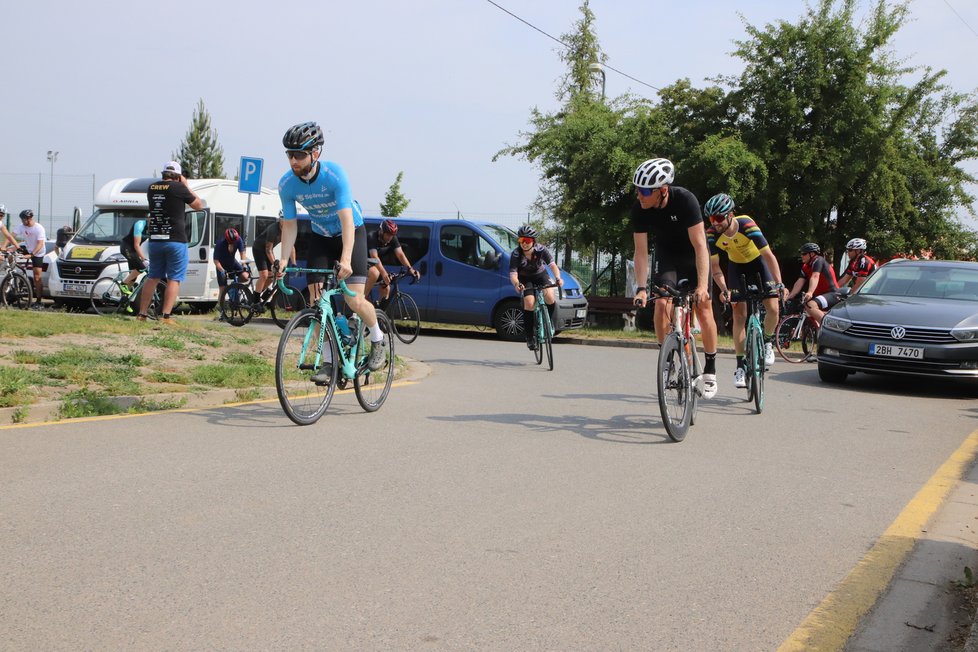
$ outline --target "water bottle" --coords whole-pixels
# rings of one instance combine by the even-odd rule
[[[340,314],[335,316],[335,322],[341,338],[344,344],[348,344],[351,339],[351,335],[348,321],[345,315]]]

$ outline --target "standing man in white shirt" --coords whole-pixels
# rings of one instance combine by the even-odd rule
[[[14,237],[22,241],[31,257],[35,289],[35,301],[33,309],[38,310],[42,308],[41,298],[42,294],[42,268],[45,249],[46,236],[44,227],[35,221],[33,211],[25,208],[20,214],[21,224],[16,226],[11,230]]]

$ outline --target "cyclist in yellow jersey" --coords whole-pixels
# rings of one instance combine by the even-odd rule
[[[711,272],[714,280],[721,291],[721,300],[732,303],[733,313],[733,334],[737,363],[734,378],[735,387],[741,388],[746,387],[746,372],[744,356],[745,328],[747,317],[747,307],[743,300],[742,275],[748,282],[760,275],[762,284],[766,287],[768,298],[764,299],[765,313],[763,328],[765,337],[764,355],[766,369],[774,363],[773,339],[778,320],[778,295],[784,291],[778,261],[757,224],[748,216],[734,216],[734,200],[728,195],[722,193],[710,198],[703,208],[711,223],[706,232],[711,255]],[[729,262],[727,279],[720,268],[719,253],[721,249],[727,252]]]

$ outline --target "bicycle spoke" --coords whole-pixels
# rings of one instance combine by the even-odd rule
[[[674,441],[682,441],[686,435],[690,424],[692,403],[692,388],[689,368],[684,359],[679,336],[671,333],[665,340],[659,352],[657,368],[657,385],[660,413],[667,432]]]
[[[380,408],[388,395],[391,387],[395,369],[393,326],[384,311],[377,310],[378,323],[384,334],[385,354],[383,366],[375,371],[370,371],[365,362],[358,366],[357,375],[354,379],[355,392],[359,403],[365,411],[372,412]],[[369,329],[364,325],[363,330],[362,341],[365,346],[365,353],[369,355],[371,346],[369,342]]]

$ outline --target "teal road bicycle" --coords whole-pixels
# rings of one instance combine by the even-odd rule
[[[122,282],[130,272],[122,269],[119,261],[119,272],[113,277],[104,277],[97,280],[92,286],[90,293],[90,304],[95,313],[101,315],[121,314],[126,315],[135,315],[139,309],[140,296],[148,274],[144,271],[140,274],[133,289],[129,290]],[[166,279],[161,279],[157,285],[147,310],[147,315],[154,320],[162,308],[166,285]]]
[[[384,356],[382,366],[373,372],[368,365],[370,350],[369,330],[355,314],[349,320],[334,309],[334,297],[340,294],[355,296],[344,281],[336,279],[334,270],[289,267],[285,273],[326,274],[325,286],[318,303],[299,312],[286,324],[279,341],[275,363],[276,389],[281,406],[288,417],[297,425],[309,425],[318,421],[326,411],[337,388],[344,389],[352,382],[358,402],[365,411],[372,412],[380,408],[388,396],[393,380],[395,367],[393,327],[383,310],[377,310],[378,323],[384,334]],[[288,295],[291,291],[281,278],[277,281],[279,291]]]
[[[541,286],[534,286],[532,289],[535,297],[534,310],[535,341],[536,345],[534,349],[535,360],[538,365],[542,364],[544,357],[546,357],[549,370],[554,369],[553,346],[554,331],[549,311],[545,302],[543,290],[554,287],[558,288],[558,299],[562,298],[562,289],[555,282]]]
[[[762,413],[764,405],[764,392],[766,367],[765,362],[765,344],[761,313],[762,304],[763,300],[769,297],[769,293],[761,281],[760,277],[756,277],[749,283],[742,274],[741,279],[741,286],[746,289],[742,297],[747,303],[747,318],[745,329],[744,356],[748,401],[753,401],[757,414]]]

